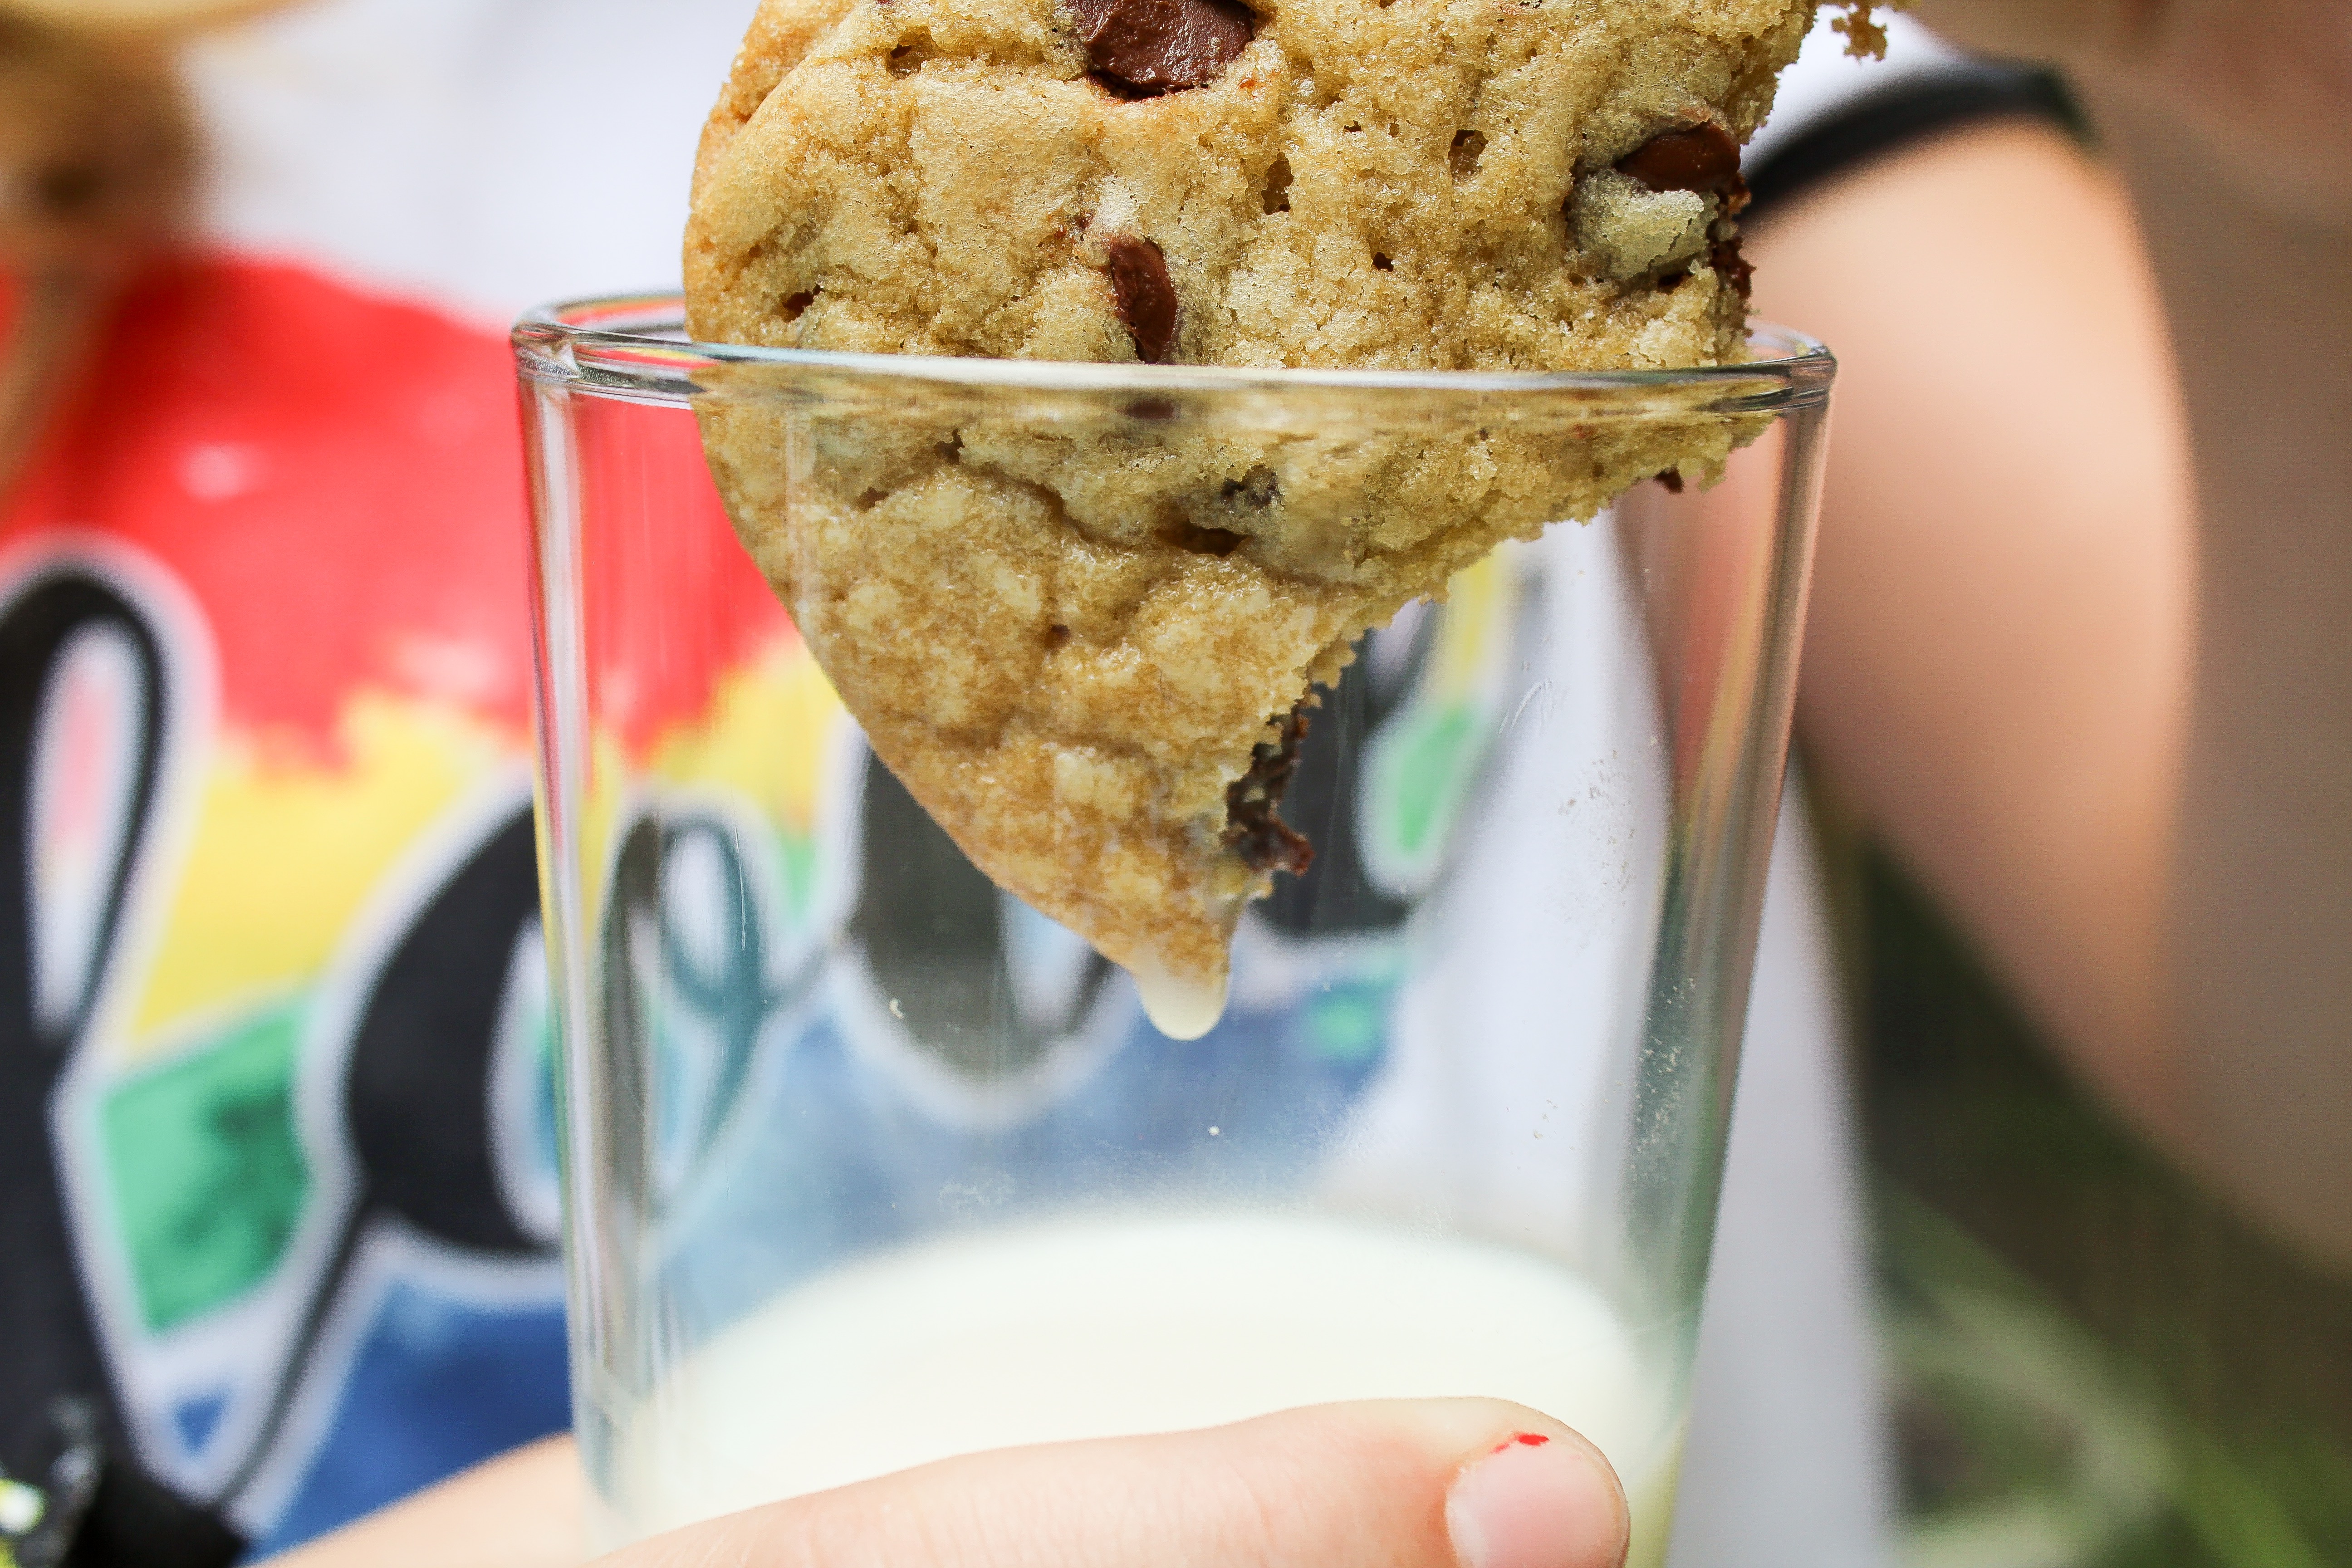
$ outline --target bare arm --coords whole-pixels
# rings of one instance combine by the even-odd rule
[[[1920,149],[1780,216],[1757,246],[1766,310],[1815,327],[1847,353],[1801,718],[1833,774],[1954,910],[2084,1074],[2181,1156],[2317,1258],[2352,1263],[2352,12],[2326,0],[2194,0],[2124,4],[1946,0],[1922,12],[1985,45],[2063,60],[2088,93],[2116,173],[2091,164],[2050,132],[1985,128]]]
[[[2090,1079],[2152,1133],[2177,1138],[2181,1125],[2179,1083],[2159,1043],[2161,908],[2189,673],[2192,540],[2182,430],[2155,293],[2122,191],[2054,128],[2010,122],[1961,131],[1867,166],[1761,225],[1754,244],[1760,309],[1821,334],[1843,357],[1801,700],[1802,733],[1826,774],[1964,921],[1995,967]]]
[[[2317,1256],[2352,1265],[2352,220],[2291,214],[2263,200],[2159,109],[2122,92],[2097,95],[2143,211],[2186,379],[2201,515],[2199,658],[2167,952],[2196,1150],[2211,1175]],[[2338,14],[2352,54],[2352,10]],[[2352,89],[2338,111],[2352,121]],[[2352,145],[2338,168],[2352,177]]]

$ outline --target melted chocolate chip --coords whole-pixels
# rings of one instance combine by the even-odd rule
[[[1654,476],[1657,483],[1671,493],[1681,494],[1684,489],[1684,482],[1678,469],[1665,469]]]
[[[1744,301],[1750,298],[1754,268],[1742,256],[1740,238],[1735,234],[1731,238],[1714,241],[1708,254],[1708,263],[1728,285],[1734,289]]]
[[[1738,146],[1720,126],[1704,121],[1660,133],[1616,163],[1615,169],[1655,191],[1682,191],[1704,194],[1723,194],[1740,182],[1740,153]]]
[[[1160,363],[1175,342],[1178,301],[1162,252],[1153,241],[1121,236],[1107,239],[1108,268],[1115,297],[1117,312],[1132,335],[1139,356],[1146,363]]]
[[[1095,76],[1115,90],[1141,97],[1202,86],[1215,79],[1252,39],[1255,19],[1246,8],[1232,0],[1069,0]]]
[[[1282,870],[1302,876],[1311,864],[1314,851],[1308,840],[1275,815],[1298,763],[1298,749],[1309,724],[1304,701],[1280,722],[1277,742],[1256,744],[1249,771],[1228,787],[1228,818],[1224,841],[1253,871]]]

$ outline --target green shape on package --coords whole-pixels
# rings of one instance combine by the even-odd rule
[[[113,1089],[102,1110],[103,1139],[110,1184],[145,1321],[152,1331],[163,1331],[230,1300],[265,1279],[282,1257],[301,1213],[310,1183],[294,1125],[292,1077],[301,1015],[299,1005],[285,1005],[247,1016],[214,1044]]]

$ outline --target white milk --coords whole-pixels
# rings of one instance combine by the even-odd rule
[[[1171,1040],[1189,1041],[1202,1037],[1223,1018],[1228,997],[1228,984],[1223,978],[1213,985],[1189,981],[1158,969],[1141,968],[1130,972],[1144,1013],[1157,1029]]]
[[[1517,1250],[1329,1217],[1245,1212],[1195,1218],[1126,1214],[1063,1219],[922,1242],[828,1272],[723,1331],[677,1370],[637,1414],[614,1453],[617,1498],[630,1536],[971,1451],[1046,1441],[1207,1426],[1300,1405],[1371,1397],[1471,1394],[1502,1396],[1541,1409],[1585,1433],[1612,1458],[1635,1504],[1635,1564],[1662,1555],[1681,1429],[1622,1323],[1600,1294],[1562,1266]]]

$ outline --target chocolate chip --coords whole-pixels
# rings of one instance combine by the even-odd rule
[[[1309,726],[1304,700],[1280,721],[1277,741],[1255,746],[1250,770],[1228,787],[1228,816],[1224,841],[1253,871],[1282,870],[1302,876],[1312,863],[1314,850],[1308,839],[1276,816],[1276,812],[1297,766],[1299,745]]]
[[[1722,128],[1707,121],[1658,134],[1615,163],[1617,170],[1655,191],[1682,191],[1706,194],[1726,192],[1740,179],[1740,153],[1738,146]]]
[[[1120,235],[1107,240],[1108,268],[1115,296],[1117,312],[1134,338],[1139,358],[1148,363],[1160,363],[1173,344],[1177,330],[1178,300],[1161,251],[1154,242]]]
[[[1708,254],[1708,263],[1718,274],[1722,280],[1734,289],[1744,301],[1750,298],[1754,268],[1742,257],[1740,238],[1736,234],[1730,237],[1714,241]]]
[[[1252,39],[1255,20],[1246,8],[1232,0],[1069,0],[1095,75],[1116,91],[1146,96],[1203,86],[1215,79]]]
[[[1685,487],[1678,469],[1665,469],[1654,476],[1657,483],[1671,493],[1681,494]]]
[[[818,290],[806,290],[794,293],[782,301],[782,311],[783,319],[787,323],[795,321],[815,301]]]

